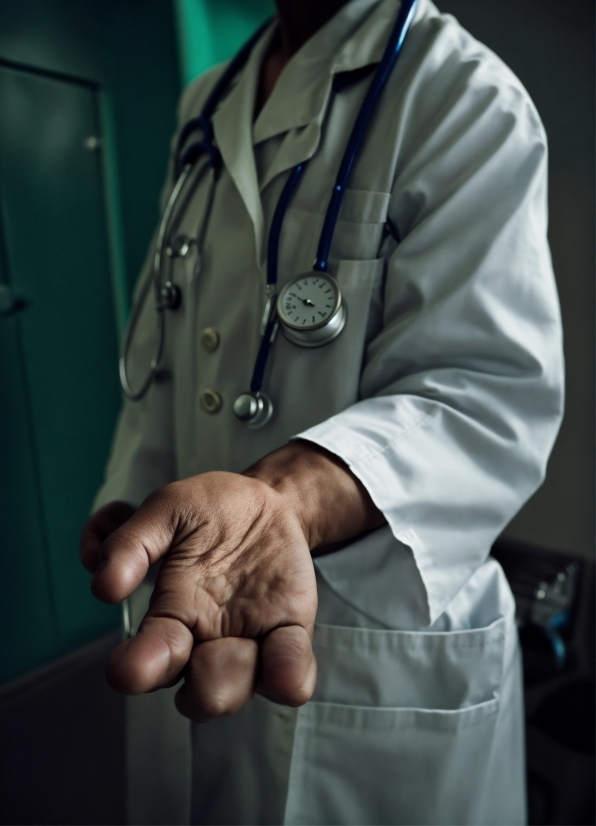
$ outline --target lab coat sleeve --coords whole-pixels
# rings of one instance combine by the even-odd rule
[[[125,397],[117,424],[104,483],[97,494],[93,506],[94,511],[111,501],[121,500],[137,506],[154,490],[175,480],[177,476],[175,453],[173,398],[171,381],[156,381],[142,400],[132,402]],[[156,319],[153,304],[153,293],[150,289],[131,343],[129,362],[133,388],[141,384],[155,343]],[[178,108],[179,128],[199,110],[210,89],[222,70],[221,65],[203,75],[183,91]],[[154,235],[136,286],[133,301],[137,298],[146,282],[151,278],[155,239]],[[165,183],[160,197],[160,212],[164,210],[172,188],[173,154],[178,138],[178,129],[171,142],[171,156]],[[167,368],[167,350],[162,361]]]
[[[383,327],[367,347],[360,385],[360,402],[299,435],[339,455],[363,483],[377,507],[383,512],[395,538],[410,547],[426,593],[429,623],[433,623],[485,559],[495,538],[541,483],[562,416],[563,370],[560,315],[547,238],[547,155],[545,135],[533,105],[517,80],[495,59],[469,62],[450,78],[448,61],[426,73],[423,68],[410,97],[409,117],[403,128],[389,213],[403,241],[387,256]],[[448,92],[433,93],[433,80]]]

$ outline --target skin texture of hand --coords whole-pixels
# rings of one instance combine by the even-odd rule
[[[83,532],[81,553],[85,566],[94,573],[92,592],[104,602],[119,602],[131,594],[145,578],[149,565],[163,558],[149,609],[136,636],[120,645],[108,661],[107,676],[113,688],[134,695],[174,684],[183,676],[184,682],[176,697],[178,710],[198,723],[238,711],[256,691],[276,702],[294,706],[304,703],[312,696],[317,675],[311,642],[318,599],[311,551],[341,542],[381,524],[383,519],[360,484],[341,461],[316,446],[296,442],[267,456],[243,474],[216,472],[203,474],[169,485],[155,492],[135,511],[122,503],[112,503],[94,516]],[[129,508],[129,518],[110,532]],[[107,535],[98,554],[98,539]]]

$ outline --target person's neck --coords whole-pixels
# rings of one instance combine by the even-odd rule
[[[279,29],[262,67],[255,108],[255,118],[271,93],[282,71],[291,58],[340,8],[346,4],[349,0],[275,0],[278,9]]]
[[[279,20],[279,44],[281,55],[286,62],[342,7],[347,4],[348,0],[276,0]]]

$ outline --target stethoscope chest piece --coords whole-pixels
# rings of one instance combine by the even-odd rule
[[[326,273],[313,270],[301,274],[286,284],[279,294],[277,304],[277,314],[284,336],[294,344],[307,348],[314,348],[322,346],[334,340],[342,331],[345,325],[347,316],[345,303],[338,283],[335,278]]]
[[[273,411],[273,404],[267,395],[261,392],[246,392],[237,397],[234,403],[234,413],[238,419],[244,423],[249,429],[258,429],[264,426],[271,418]]]

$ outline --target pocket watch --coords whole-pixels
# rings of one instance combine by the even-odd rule
[[[345,326],[347,314],[345,305],[339,285],[335,278],[326,273],[312,270],[301,274],[287,283],[280,292],[277,302],[277,314],[283,334],[291,342],[302,347],[313,348],[325,345],[335,339],[341,332]]]

